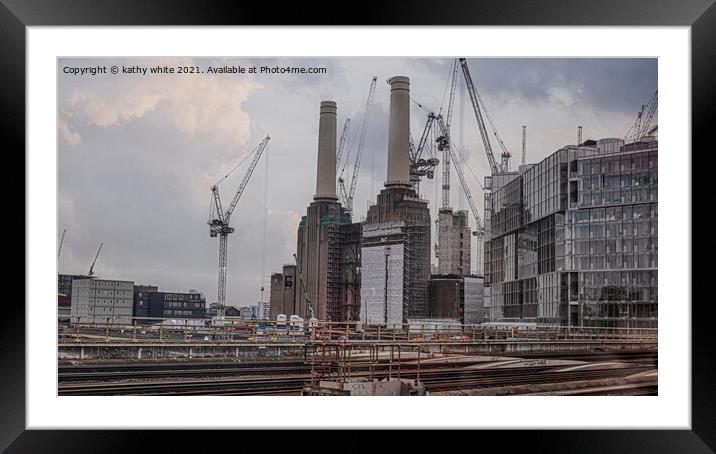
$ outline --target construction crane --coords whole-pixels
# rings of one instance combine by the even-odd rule
[[[448,104],[441,128],[441,135],[437,138],[438,150],[443,152],[442,195],[442,208],[449,208],[450,202],[450,175],[451,143],[450,128],[453,110],[455,94],[455,89],[457,84],[458,64],[458,60],[455,59],[452,66],[450,84],[450,90]]]
[[[336,159],[336,163],[340,164],[342,155],[350,126],[351,120],[349,117],[345,121],[339,141],[337,148]]]
[[[222,319],[224,318],[226,297],[227,244],[228,235],[234,232],[234,228],[230,226],[230,218],[237,204],[243,193],[254,170],[270,139],[268,134],[254,150],[253,150],[236,166],[226,175],[214,184],[211,188],[213,203],[211,206],[210,219],[207,224],[210,226],[210,237],[219,237],[218,291],[218,299],[219,309],[218,316]],[[240,166],[243,161],[253,154],[253,158],[227,210],[223,210],[219,192],[219,185],[224,181]]]
[[[64,239],[65,237],[66,229],[63,229],[63,231],[59,245],[57,258],[58,260],[59,261],[62,248]]]
[[[527,142],[527,133],[526,135],[527,126],[522,125],[522,156],[521,163],[522,165],[526,165]]]
[[[652,96],[648,103],[641,106],[635,121],[625,135],[625,143],[630,143],[642,140],[644,136],[649,135],[656,131],[659,128],[650,126],[651,125],[657,112],[658,104],[658,89]]]
[[[358,145],[353,166],[350,185],[347,191],[345,187],[345,180],[342,175],[345,169],[345,164],[347,164],[351,149],[349,149],[346,161],[341,171],[341,175],[338,179],[339,187],[339,194],[342,203],[345,207],[347,212],[353,213],[353,201],[365,143],[372,105],[376,87],[377,77],[373,76],[371,82],[363,116],[358,141]]]
[[[509,158],[512,156],[500,138],[492,121],[476,89],[470,74],[466,58],[460,58],[459,61],[461,65],[467,89],[473,108],[478,125],[483,144],[492,173],[493,174],[509,171]],[[483,110],[499,143],[502,150],[502,159],[500,165],[497,164],[483,118],[482,112]]]
[[[93,270],[98,257],[102,248],[103,244],[104,243],[100,243],[99,247],[92,263],[89,269],[88,274],[90,277],[94,275],[94,271]]]
[[[436,116],[433,112],[429,112],[427,117],[426,124],[424,128],[419,142],[417,146],[413,143],[411,136],[410,143],[410,178],[413,189],[419,194],[419,186],[421,177],[426,177],[429,179],[434,179],[434,168],[440,163],[431,151],[426,159],[422,157],[430,136]]]
[[[451,155],[452,161],[472,213],[475,221],[475,231],[473,231],[473,235],[477,237],[477,243],[478,251],[484,236],[484,226],[477,207],[470,190],[461,167],[458,160],[458,155],[455,151],[453,146],[449,146],[448,148]],[[441,116],[437,116],[438,125],[445,135],[446,126]],[[478,274],[480,273],[479,266],[480,261],[478,256]]]
[[[314,310],[307,292],[302,274],[298,260],[296,255],[294,252],[293,256],[296,263],[296,269],[304,296],[306,303],[308,314],[309,319],[315,317]]]

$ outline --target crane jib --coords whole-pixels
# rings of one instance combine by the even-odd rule
[[[467,89],[473,108],[483,144],[491,170],[493,174],[499,173],[500,169],[494,156],[487,131],[484,123],[475,87],[470,74],[466,59],[460,58],[459,60],[461,65]]]

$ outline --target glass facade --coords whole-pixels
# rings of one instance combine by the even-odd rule
[[[491,196],[491,236],[485,247],[485,283],[490,286],[490,321],[524,321],[547,325],[615,327],[657,327],[658,201],[658,142],[612,146],[617,152],[605,153],[596,147],[567,147],[556,152],[526,170],[518,177],[493,192]]]

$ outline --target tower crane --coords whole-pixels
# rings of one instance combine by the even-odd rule
[[[88,274],[90,277],[94,275],[94,271],[93,270],[98,257],[102,248],[103,244],[104,243],[100,243],[99,247],[92,263],[89,269]]]
[[[63,243],[65,237],[66,229],[63,229],[63,233],[62,234],[61,239],[58,250],[58,262],[59,260],[63,244]]]
[[[492,173],[493,174],[509,171],[509,158],[512,156],[500,138],[493,123],[488,114],[476,89],[470,74],[466,58],[459,58],[467,89],[473,108],[478,125],[483,144]],[[502,156],[501,163],[498,165],[495,158],[485,124],[483,119],[482,110],[484,110],[487,118],[502,150]],[[480,104],[483,104],[482,109]]]
[[[361,124],[358,141],[358,145],[353,166],[350,185],[347,191],[345,187],[345,181],[343,177],[343,172],[347,163],[350,153],[350,149],[340,176],[338,179],[341,201],[350,214],[353,210],[353,201],[365,143],[372,105],[376,87],[377,77],[373,76],[370,86],[368,96],[366,100],[365,109]]]
[[[336,158],[336,162],[340,165],[342,155],[350,126],[351,120],[349,117],[345,121],[339,141],[337,148]]]
[[[301,289],[303,292],[307,307],[309,319],[315,317],[314,310],[307,291],[305,285],[299,263],[298,264],[297,254],[294,253],[293,256],[296,263],[296,269],[299,279],[301,285]]]
[[[443,152],[442,195],[442,208],[448,208],[450,204],[450,174],[451,144],[450,127],[452,118],[456,84],[457,84],[458,65],[458,61],[454,60],[451,72],[450,89],[449,99],[445,116],[441,128],[441,135],[437,138],[438,150]]]
[[[469,205],[475,221],[475,231],[473,231],[473,235],[477,237],[478,247],[478,251],[484,236],[484,226],[477,207],[473,198],[461,167],[458,162],[458,156],[455,151],[453,146],[448,147],[453,163],[455,169]],[[444,134],[446,129],[446,126],[441,116],[437,116],[438,125]],[[478,256],[478,275],[480,272],[479,265],[480,261]]]
[[[659,128],[651,126],[658,107],[658,89],[652,96],[647,104],[641,106],[634,123],[627,132],[625,136],[625,143],[629,143],[639,141],[645,136],[651,134]]]
[[[431,151],[426,159],[422,157],[435,121],[436,116],[433,112],[429,112],[427,117],[426,124],[424,128],[419,142],[416,147],[411,138],[410,143],[410,179],[414,190],[419,193],[420,178],[424,176],[431,180],[434,176],[434,168],[440,163]]]
[[[527,126],[523,125],[522,128],[522,158],[521,163],[522,165],[526,165],[527,142],[527,138],[526,133]]]
[[[229,177],[239,166],[243,160],[226,175],[211,187],[213,205],[212,203],[211,208],[210,219],[208,222],[210,229],[210,237],[219,237],[218,291],[219,317],[223,319],[225,310],[226,294],[227,246],[228,235],[234,232],[234,228],[230,226],[230,218],[238,202],[242,195],[253,172],[270,139],[268,134],[253,151],[251,151],[244,159],[253,154],[253,158],[227,210],[223,210],[219,192],[219,185]]]

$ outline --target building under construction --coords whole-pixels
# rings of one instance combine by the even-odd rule
[[[369,323],[404,323],[409,318],[420,318],[429,316],[428,284],[430,277],[430,214],[427,201],[419,198],[411,184],[410,175],[410,106],[409,77],[397,76],[388,80],[391,85],[388,154],[388,173],[385,187],[377,197],[377,202],[369,208],[362,232],[361,277],[361,301],[360,320]]]
[[[271,294],[271,317],[280,313],[336,321],[357,319],[360,297],[360,278],[359,274],[361,230],[361,224],[352,222],[351,215],[339,201],[336,192],[336,128],[337,106],[334,101],[324,101],[320,104],[316,192],[298,226],[296,256],[296,267],[285,266],[283,272],[272,275]]]
[[[350,208],[342,205],[336,193],[337,107],[334,101],[325,101],[320,104],[316,192],[298,226],[295,267],[285,266],[282,273],[272,274],[271,291],[271,317],[280,313],[335,321],[362,320],[371,323],[403,323],[409,318],[428,317],[430,312],[428,288],[430,277],[430,214],[427,200],[420,199],[412,186],[410,176],[410,113],[409,80],[406,76],[390,78],[391,89],[388,158],[388,178],[374,205],[370,207],[364,223],[352,223]]]
[[[438,274],[446,274],[465,275],[470,274],[471,254],[471,237],[472,233],[469,224],[467,210],[460,210],[455,212],[450,208],[444,208],[439,210],[438,235]]]

